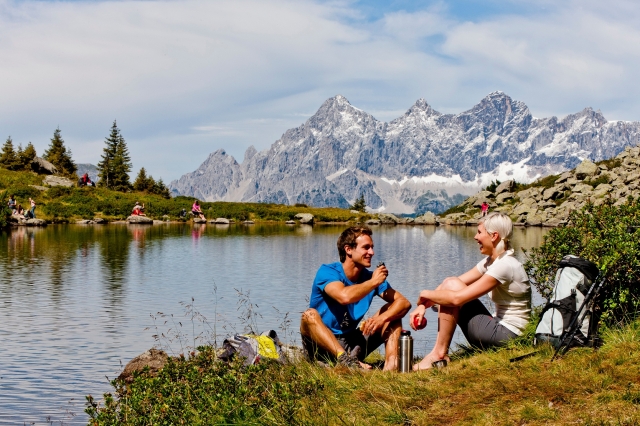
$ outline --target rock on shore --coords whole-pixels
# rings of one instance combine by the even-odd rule
[[[134,215],[130,216],[126,219],[127,223],[134,224],[153,224],[153,220],[151,218],[144,216],[137,216]]]

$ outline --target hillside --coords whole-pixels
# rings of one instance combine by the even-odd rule
[[[531,226],[557,226],[565,223],[571,211],[580,209],[590,202],[596,206],[606,203],[618,206],[627,202],[628,197],[640,198],[640,147],[627,147],[624,151],[613,158],[595,163],[586,160],[570,171],[545,177],[527,185],[516,183],[513,179],[501,183],[490,190],[481,191],[468,198],[464,202],[444,213],[439,221],[444,224],[474,224],[481,217],[480,206],[485,200],[489,205],[491,211],[499,211],[508,214],[516,224]]]

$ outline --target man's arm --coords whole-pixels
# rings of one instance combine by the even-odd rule
[[[385,323],[404,317],[411,308],[410,302],[399,292],[389,287],[380,297],[389,303],[379,311],[379,315],[370,318],[363,324],[362,331],[364,335],[370,335],[381,329]]]
[[[340,281],[331,282],[324,287],[324,292],[336,301],[342,305],[345,305],[357,302],[364,298],[368,294],[375,289],[385,281],[388,274],[388,272],[385,266],[382,266],[375,269],[370,280],[357,284],[346,286]]]

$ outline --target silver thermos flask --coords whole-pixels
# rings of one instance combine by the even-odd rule
[[[402,330],[401,335],[399,339],[398,352],[398,372],[411,372],[413,363],[413,340],[411,336],[411,332],[408,330]]]

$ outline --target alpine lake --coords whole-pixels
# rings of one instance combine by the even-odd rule
[[[202,344],[220,344],[227,334],[274,329],[285,343],[300,344],[299,320],[308,303],[312,281],[320,264],[338,261],[336,240],[346,225],[300,225],[266,224],[199,225],[185,224],[139,225],[111,224],[107,225],[53,225],[43,228],[17,227],[0,234],[3,270],[0,285],[0,424],[86,424],[85,396],[90,394],[100,401],[103,393],[113,391],[108,381],[118,376],[126,362],[155,345],[176,356]],[[372,264],[384,261],[389,271],[388,282],[414,304],[421,289],[435,288],[444,278],[466,272],[482,258],[473,237],[476,227],[428,226],[377,226],[373,228],[375,254]],[[546,228],[514,228],[513,244],[520,260],[525,258],[521,249],[540,246]],[[437,314],[429,309],[427,328],[414,334],[414,355],[423,355],[432,348],[437,330]],[[367,315],[372,315],[383,302],[376,300]],[[464,344],[464,336],[457,334],[454,341]]]

